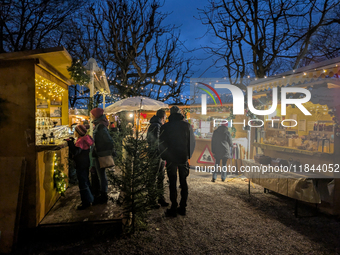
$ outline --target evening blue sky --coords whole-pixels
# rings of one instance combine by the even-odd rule
[[[210,3],[206,0],[165,0],[164,5],[161,9],[165,12],[169,12],[171,13],[164,22],[174,24],[180,27],[181,36],[180,37],[181,41],[183,41],[186,48],[190,50],[204,46],[209,45],[211,37],[206,36],[202,38],[206,32],[207,28],[206,26],[202,25],[201,21],[198,19],[199,15],[199,11],[196,9],[203,9],[204,6]],[[218,67],[213,67],[206,71],[207,68],[212,65],[213,61],[210,57],[209,59],[200,61],[195,61],[195,65],[193,68],[194,73],[192,76],[193,78],[206,77],[204,78],[213,77],[223,77],[224,75],[222,71]],[[208,55],[202,50],[198,50],[190,54],[192,56],[201,59],[208,57]]]

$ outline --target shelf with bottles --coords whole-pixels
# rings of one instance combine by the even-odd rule
[[[332,132],[328,132],[310,131],[309,135],[300,136],[294,131],[286,130],[288,131],[281,131],[277,132],[271,131],[267,131],[261,134],[261,138],[260,143],[266,145],[272,145],[284,147],[294,149],[303,150],[318,153],[316,152],[324,153],[328,153],[330,154],[334,153],[334,135]]]
[[[313,128],[313,131],[322,132],[332,132],[330,133],[334,132],[334,125],[333,121],[316,121]]]
[[[66,125],[64,126],[60,126],[54,127],[47,129],[37,129],[36,132],[36,145],[44,146],[53,145],[53,146],[58,145],[65,143],[64,139],[68,138],[72,136],[72,132],[71,128]]]
[[[36,130],[47,130],[55,126],[52,120],[48,115],[46,111],[40,110],[38,109],[36,112]]]

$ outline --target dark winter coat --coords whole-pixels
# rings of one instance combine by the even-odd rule
[[[160,145],[161,157],[168,162],[172,162],[182,164],[186,163],[188,159],[192,156],[196,143],[194,134],[191,125],[183,120],[184,116],[179,113],[174,113],[169,116],[169,122],[161,126],[160,133]]]
[[[103,124],[97,124],[94,129],[93,133],[94,143],[94,148],[92,154],[92,156],[96,158],[101,157],[112,155],[114,154],[114,149],[113,140],[109,133],[108,128]]]
[[[221,158],[225,157],[227,158],[231,158],[230,148],[232,145],[232,139],[231,135],[226,126],[219,126],[213,133],[211,144],[212,152],[213,153],[215,158]]]
[[[160,117],[154,116],[150,119],[150,125],[147,132],[147,141],[149,145],[150,148],[155,150],[159,151],[159,143],[160,131],[162,124]]]
[[[90,167],[90,156],[89,158],[90,149],[84,150],[76,146],[75,145],[73,141],[75,140],[73,139],[67,141],[69,148],[69,152],[72,160],[73,159],[74,160],[76,167],[77,170],[83,169],[87,169],[87,171]]]

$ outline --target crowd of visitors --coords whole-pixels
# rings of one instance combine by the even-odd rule
[[[151,157],[156,156],[156,162],[150,170],[148,178],[148,186],[150,189],[147,195],[149,206],[155,209],[170,206],[164,196],[164,189],[165,167],[168,178],[171,207],[165,211],[165,215],[169,217],[176,217],[177,214],[186,215],[186,211],[188,196],[188,190],[187,177],[189,174],[189,165],[188,161],[191,157],[194,151],[196,142],[192,127],[185,119],[178,106],[173,106],[170,110],[170,115],[166,123],[167,116],[165,111],[161,109],[150,119],[150,124],[147,132],[148,152]],[[79,188],[82,203],[77,208],[79,211],[85,209],[92,205],[100,204],[104,204],[108,202],[108,182],[106,172],[106,166],[102,161],[103,158],[114,155],[114,142],[109,132],[119,132],[119,127],[115,127],[114,123],[109,123],[103,109],[96,108],[91,111],[92,124],[94,125],[93,138],[88,134],[89,124],[75,126],[75,138],[67,139],[71,157],[75,162]],[[217,165],[222,159],[222,166],[226,165],[227,159],[230,158],[230,146],[232,143],[232,139],[227,127],[222,125],[215,130],[212,137],[212,151]],[[177,201],[177,176],[179,177],[180,191],[181,197],[179,203]],[[226,173],[222,172],[221,177],[223,182],[226,177]],[[216,171],[213,175],[212,181],[215,182],[217,175]],[[153,192],[151,187],[156,187],[157,193]],[[91,183],[89,178],[91,173]]]

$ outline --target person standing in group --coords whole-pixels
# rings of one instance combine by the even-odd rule
[[[157,197],[149,191],[150,201],[150,205],[154,208],[159,208],[159,204],[164,207],[170,204],[165,201],[164,194],[164,167],[165,163],[160,157],[159,139],[161,126],[165,123],[166,118],[166,114],[164,110],[160,109],[150,120],[150,125],[147,132],[147,141],[149,145],[150,151],[150,156],[156,154],[157,158],[157,164],[152,171],[152,176],[150,176],[150,185],[152,188],[156,183],[157,191],[160,193],[158,197],[158,205],[156,202]]]
[[[160,130],[160,150],[162,159],[166,160],[167,173],[169,180],[170,199],[172,204],[170,209],[166,209],[166,216],[176,217],[178,212],[181,216],[186,214],[186,210],[188,194],[188,187],[186,178],[189,174],[189,168],[188,159],[190,159],[193,153],[196,143],[194,134],[191,126],[188,122],[184,121],[184,117],[177,106],[173,106],[170,110],[169,122],[163,125]],[[181,199],[179,208],[177,208],[177,168],[179,173],[179,178],[181,189]]]
[[[92,155],[96,168],[98,179],[99,180],[100,194],[99,196],[95,197],[93,204],[102,204],[107,203],[108,199],[107,190],[108,192],[108,183],[105,168],[100,168],[98,157],[102,157],[109,156],[113,154],[114,145],[113,144],[113,140],[109,133],[108,128],[109,123],[104,112],[103,108],[94,108],[90,113],[93,120],[92,122],[95,126],[93,132],[94,143],[94,147],[92,151]]]
[[[220,125],[213,133],[211,144],[212,152],[215,159],[216,168],[215,166],[215,172],[213,172],[212,182],[216,182],[215,181],[217,177],[217,166],[219,166],[221,159],[222,161],[221,172],[221,178],[223,182],[225,181],[227,174],[227,169],[222,167],[226,165],[227,161],[230,157],[231,159],[231,154],[232,138],[227,126],[225,125]]]
[[[90,155],[89,157],[90,148],[93,144],[93,140],[90,136],[86,134],[88,129],[83,125],[76,125],[74,135],[77,139],[74,144],[74,138],[66,139],[68,143],[70,154],[74,161],[76,166],[76,172],[78,180],[79,189],[82,203],[76,208],[79,210],[84,210],[90,206],[94,199],[92,194],[90,190],[89,171],[90,165]]]

